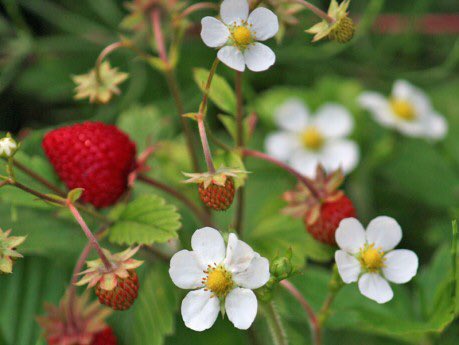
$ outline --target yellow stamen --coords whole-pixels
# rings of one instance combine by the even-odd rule
[[[365,268],[370,271],[376,271],[383,267],[384,267],[384,253],[381,249],[374,248],[374,244],[365,247],[361,252],[361,262],[364,267]]]
[[[390,101],[390,105],[392,110],[397,117],[403,120],[407,121],[411,121],[415,119],[416,117],[416,112],[412,104],[405,100],[393,99],[391,100]]]
[[[232,274],[223,267],[219,266],[215,268],[210,268],[206,271],[207,275],[207,278],[204,278],[204,283],[207,289],[213,292],[217,297],[223,297],[233,288],[234,284],[232,278]]]
[[[301,139],[304,146],[309,149],[316,150],[320,149],[323,145],[324,141],[324,137],[323,136],[317,128],[313,126],[309,126],[301,135]]]
[[[246,27],[244,26],[237,26],[233,31],[233,38],[237,45],[242,46],[246,46],[252,42],[253,40],[251,31]]]

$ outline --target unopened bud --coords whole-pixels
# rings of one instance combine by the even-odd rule
[[[16,141],[12,138],[10,134],[8,133],[6,137],[0,139],[0,157],[6,158],[10,158],[14,156],[18,149],[18,145]]]
[[[293,271],[293,266],[291,262],[292,253],[291,249],[289,249],[286,254],[285,256],[278,257],[273,260],[271,264],[270,270],[272,275],[277,278],[280,279],[285,279],[289,277],[292,273]]]

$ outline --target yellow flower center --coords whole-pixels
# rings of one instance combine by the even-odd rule
[[[361,252],[361,264],[368,270],[372,272],[376,271],[383,267],[384,267],[384,252],[380,249],[374,248],[374,244],[365,247]]]
[[[233,31],[233,38],[237,45],[242,46],[246,46],[252,42],[253,41],[251,32],[247,27],[243,26],[237,26]]]
[[[416,112],[412,104],[405,100],[401,100],[394,99],[390,100],[390,105],[392,110],[397,117],[403,120],[407,121],[411,121],[415,119],[416,117]]]
[[[225,297],[228,293],[234,286],[234,283],[232,279],[232,274],[225,269],[225,268],[221,266],[213,267],[215,268],[209,266],[207,270],[203,273],[207,273],[207,277],[202,280],[207,289],[213,292],[215,296],[220,297]]]
[[[320,131],[315,127],[313,126],[309,126],[301,135],[301,139],[304,146],[309,149],[316,150],[320,149],[323,145],[324,141],[324,138]]]

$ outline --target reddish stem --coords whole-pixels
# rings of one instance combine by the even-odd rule
[[[217,4],[209,2],[201,2],[192,5],[185,9],[177,18],[177,20],[183,19],[187,17],[193,13],[200,10],[207,9],[214,9],[218,10],[220,8]]]
[[[151,12],[151,13],[152,28],[160,59],[167,65],[168,65],[168,59],[167,52],[165,44],[164,36],[162,31],[161,22],[161,15],[159,7],[155,7]]]
[[[67,201],[67,206],[77,222],[78,222],[93,248],[95,249],[103,263],[105,267],[108,271],[112,269],[112,266],[99,244],[96,238],[91,231],[75,206],[69,201]]]
[[[315,198],[319,199],[321,198],[320,193],[309,178],[301,174],[297,171],[286,164],[264,153],[254,150],[244,149],[240,152],[245,156],[250,156],[264,160],[278,166],[288,172],[294,176],[307,187]]]
[[[204,123],[202,114],[199,114],[197,118],[198,127],[201,140],[206,163],[208,171],[211,173],[215,173],[215,168],[213,162],[212,156],[207,137]]]
[[[335,22],[335,19],[329,16],[328,14],[317,7],[313,5],[307,1],[303,0],[289,0],[287,1],[294,2],[300,4],[304,6],[314,13],[316,15],[321,18],[325,20],[329,23],[331,24]]]
[[[300,303],[300,305],[305,311],[308,316],[311,329],[312,337],[313,344],[317,345],[321,345],[321,331],[319,322],[317,317],[314,311],[307,301],[301,293],[292,283],[287,280],[284,280],[279,283]]]

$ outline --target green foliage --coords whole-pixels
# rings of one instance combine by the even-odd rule
[[[215,74],[210,88],[209,97],[220,109],[231,114],[235,114],[236,110],[236,97],[233,90],[225,79],[217,74]],[[209,73],[209,71],[201,68],[194,68],[194,79],[199,88],[204,92]]]
[[[109,230],[109,239],[112,243],[132,245],[133,244],[145,244],[162,243],[177,237],[177,231],[181,226],[180,217],[175,206],[167,204],[165,200],[158,196],[150,194],[138,197],[123,208],[116,211],[116,220]]]

